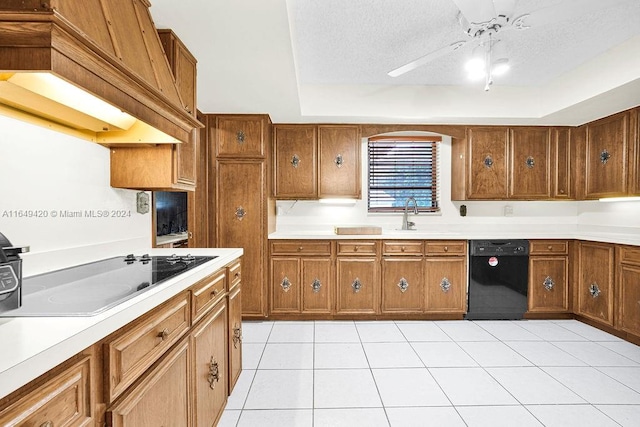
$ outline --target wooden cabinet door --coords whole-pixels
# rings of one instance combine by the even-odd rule
[[[508,128],[497,127],[495,128],[469,128],[468,133],[468,165],[469,169],[467,187],[467,199],[506,199],[508,194],[507,180],[508,132]]]
[[[629,189],[629,193],[633,195],[640,195],[640,108],[637,108],[631,111],[630,130],[631,128],[630,142],[631,140],[629,155],[629,162],[630,168],[629,172],[631,180]]]
[[[466,290],[467,286],[466,267],[466,259],[463,257],[427,257],[425,269],[425,290],[426,300],[425,305],[426,311],[431,312],[435,311],[442,312],[449,312],[462,313],[466,312]]]
[[[587,198],[595,198],[627,195],[627,169],[629,112],[624,112],[590,123],[586,127],[586,170],[585,189]]]
[[[192,131],[188,140],[180,144],[176,144],[175,149],[175,166],[174,171],[175,177],[174,181],[178,184],[189,186],[195,186],[197,179],[197,154],[198,136],[197,134],[198,130]]]
[[[158,34],[175,80],[185,111],[196,117],[196,80],[197,82],[196,72],[197,62],[195,58],[172,30],[168,29],[158,29]]]
[[[243,248],[243,315],[265,316],[265,289],[267,277],[266,252],[266,239],[267,232],[263,216],[266,215],[266,166],[264,162],[256,161],[228,160],[224,159],[217,162],[216,227],[216,234],[218,238],[218,247],[230,247]]]
[[[138,383],[115,405],[108,409],[106,414],[107,420],[111,420],[110,425],[114,427],[180,426],[192,426],[190,414],[192,402],[190,394],[190,383],[191,365],[189,341],[185,338],[175,347]]]
[[[618,327],[622,330],[640,337],[640,265],[621,264],[618,271],[619,275],[618,283],[619,285],[618,310]]]
[[[578,302],[578,314],[613,326],[614,276],[614,253],[613,246],[605,243],[585,242],[580,242],[579,253],[579,279],[577,296]]]
[[[376,258],[361,257],[363,258],[337,258],[337,294],[336,308],[337,314],[357,314],[362,313],[373,314],[377,314],[379,287],[378,262]]]
[[[551,180],[552,184],[551,197],[555,199],[569,199],[573,197],[573,192],[572,187],[573,183],[571,170],[575,163],[571,160],[572,153],[570,139],[570,130],[565,128],[561,128],[552,130],[552,148],[551,152],[553,157],[551,168],[552,176]]]
[[[320,181],[317,195],[321,198],[336,197],[360,198],[361,194],[360,158],[361,144],[359,126],[319,126],[319,173]]]
[[[568,257],[564,256],[531,256],[529,260],[528,310],[531,312],[568,312]]]
[[[271,282],[271,305],[270,309],[271,313],[300,313],[301,286],[300,279],[300,258],[271,258],[271,273],[272,277]]]
[[[510,176],[509,197],[520,199],[549,199],[551,190],[550,179],[550,154],[551,148],[550,129],[545,127],[510,128]]]
[[[301,258],[301,276],[302,298],[302,311],[305,313],[331,313],[332,309],[332,292],[333,288],[332,271],[332,260],[329,258]]]
[[[292,125],[290,126],[275,126],[274,131],[275,168],[274,173],[274,197],[282,199],[302,199],[307,198],[312,199],[317,198],[317,138],[315,125]]]
[[[194,395],[192,400],[194,420],[192,425],[199,426],[214,426],[222,413],[227,399],[227,312],[226,301],[222,299],[200,323],[196,325],[190,337],[191,353],[193,360],[193,387]]]
[[[32,392],[22,397],[15,403],[0,412],[0,426],[90,426],[97,425],[99,421],[92,419],[91,396],[91,366],[94,362],[88,356],[54,377],[50,377],[47,381]]]
[[[228,297],[229,322],[228,327],[229,340],[228,344],[229,348],[228,372],[228,394],[230,395],[242,370],[242,298],[241,285],[238,285],[230,290]]]
[[[381,309],[383,313],[386,312],[419,312],[423,311],[424,289],[423,261],[422,257],[405,258],[403,257],[387,257],[382,259],[382,298]]]
[[[266,118],[262,116],[232,115],[221,115],[216,118],[215,136],[217,157],[265,158],[265,124]]]

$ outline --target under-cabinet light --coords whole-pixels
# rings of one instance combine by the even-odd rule
[[[320,199],[319,202],[324,204],[345,205],[352,205],[356,203],[356,199],[340,198],[341,199],[333,198],[323,198],[325,199]]]
[[[602,202],[634,202],[640,201],[640,197],[611,197],[609,198],[600,198],[599,201]]]

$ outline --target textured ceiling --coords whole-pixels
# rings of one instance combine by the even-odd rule
[[[301,84],[367,84],[452,85],[479,84],[468,81],[463,67],[477,43],[469,42],[463,47],[402,76],[394,78],[388,76],[387,72],[430,52],[459,41],[470,40],[457,21],[458,10],[453,0],[321,0],[291,0],[290,4],[292,19],[292,35],[299,80]],[[511,30],[500,32],[496,37],[506,43],[512,69],[508,74],[494,79],[496,84],[514,86],[534,86],[543,84],[632,37],[640,34],[640,1],[615,2],[598,0],[564,0],[560,3],[575,3],[575,15],[551,25],[534,25],[526,30]],[[537,10],[554,7],[558,0],[519,0],[512,16],[517,17]],[[595,2],[615,4],[594,12],[582,13],[583,3],[591,4]]]
[[[173,29],[198,59],[198,107],[203,112],[269,113],[275,123],[294,122],[381,122],[544,124],[576,125],[640,104],[640,0],[517,0],[513,16],[542,10],[575,12],[555,15],[557,23],[533,25],[531,29],[502,31],[497,35],[506,43],[512,69],[507,76],[495,77],[490,92],[484,92],[482,82],[470,82],[463,71],[463,64],[475,44],[470,42],[460,49],[396,78],[388,77],[387,72],[430,52],[461,40],[468,40],[457,20],[456,0],[152,0],[151,12],[158,27]],[[606,5],[596,12],[584,12],[595,4]]]

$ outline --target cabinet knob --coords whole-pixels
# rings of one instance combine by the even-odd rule
[[[281,284],[281,286],[284,292],[288,292],[290,289],[292,285],[289,279],[285,276],[282,281]]]
[[[402,293],[406,292],[409,286],[409,284],[407,280],[403,277],[397,285]]]
[[[566,193],[565,192],[564,189],[559,189],[559,193],[562,194]]]
[[[554,287],[555,283],[551,277],[549,276],[547,276],[543,282],[543,284],[544,288],[548,291],[552,291]]]
[[[549,251],[552,251],[553,249],[554,248],[550,245],[547,247]]]
[[[242,333],[241,326],[237,323],[236,323],[233,329],[233,342],[234,348],[238,348],[238,346],[242,341]]]
[[[238,144],[241,144],[245,142],[246,134],[241,130],[236,133],[236,142],[237,140]]]
[[[315,278],[311,285],[312,288],[314,293],[319,293],[322,285],[319,279],[317,278]]]
[[[401,248],[401,252],[405,252],[406,248],[407,247],[403,246]]]
[[[358,293],[361,289],[362,288],[362,284],[359,279],[360,278],[356,278],[352,284],[352,286],[354,293]]]
[[[601,291],[599,288],[598,284],[594,282],[589,287],[589,291],[590,295],[594,298],[598,297],[601,293]]]
[[[298,253],[299,252],[303,251],[303,247],[301,246],[297,248]]]
[[[444,252],[448,252],[448,246],[445,246],[444,248]]]
[[[446,293],[449,292],[450,288],[451,288],[451,284],[448,278],[447,277],[443,277],[440,283],[440,287],[442,291],[442,292]]]
[[[158,332],[157,337],[161,339],[161,340],[165,340],[168,337],[169,333],[168,329],[164,328],[161,332]]]
[[[359,249],[359,247],[357,246],[356,247],[355,245],[354,250],[356,253]]]
[[[211,296],[215,297],[219,292],[219,290],[218,289],[214,289],[211,293]]]

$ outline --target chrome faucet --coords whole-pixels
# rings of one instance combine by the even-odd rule
[[[411,196],[406,199],[403,217],[402,224],[402,230],[415,230],[414,225],[415,227],[415,222],[408,221],[408,209],[409,203],[412,199],[413,200],[414,208],[414,214],[417,215],[418,213],[418,208],[416,199],[412,196]]]

